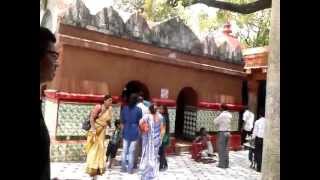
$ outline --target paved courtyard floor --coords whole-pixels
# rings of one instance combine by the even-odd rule
[[[261,174],[250,168],[250,163],[248,160],[248,151],[230,151],[230,168],[226,169],[221,169],[216,166],[218,162],[207,164],[202,163],[194,161],[189,153],[184,153],[178,156],[173,155],[167,157],[169,167],[167,171],[163,172],[160,172],[160,180],[260,180]],[[51,164],[51,176],[56,177],[61,180],[89,180],[90,178],[85,172],[85,163],[64,163],[56,162]],[[101,180],[105,179],[109,180],[139,180],[140,176],[138,170],[132,175],[125,173],[120,173],[120,165],[114,165],[112,170],[107,170],[103,176],[99,176],[98,179]],[[119,163],[121,157],[117,155],[116,159]]]

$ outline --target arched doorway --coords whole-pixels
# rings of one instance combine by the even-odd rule
[[[122,98],[126,99],[125,100],[129,98],[130,94],[135,93],[136,93],[140,95],[146,100],[150,101],[150,94],[148,89],[146,85],[143,83],[139,81],[133,80],[134,81],[129,81],[125,86],[124,91],[122,93]]]
[[[188,140],[194,138],[196,130],[197,109],[198,100],[198,96],[196,92],[193,88],[189,87],[184,87],[180,92],[177,99],[176,119],[175,124],[175,137]]]

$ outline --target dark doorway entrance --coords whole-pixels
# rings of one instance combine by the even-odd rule
[[[189,87],[184,87],[180,92],[177,99],[176,119],[175,124],[175,137],[182,139],[192,139],[196,130],[196,116],[197,110],[198,96],[196,92],[193,88]]]
[[[266,96],[266,80],[263,80],[259,81],[258,97],[258,104],[257,113],[258,113],[257,115],[261,112],[262,113],[264,114],[265,112],[265,106],[266,100],[265,102]],[[259,116],[255,116],[257,117]]]
[[[150,96],[149,91],[146,85],[139,81],[131,81],[126,84],[125,89],[122,94],[122,99],[123,97],[126,101],[132,93],[136,93],[142,96],[143,96],[144,99],[149,101],[150,100]]]
[[[243,80],[242,87],[242,105],[247,106],[248,106],[248,82],[247,80]],[[238,127],[238,131],[240,131],[243,126],[243,121],[242,119],[244,111],[243,109],[242,112],[241,110],[239,114]]]

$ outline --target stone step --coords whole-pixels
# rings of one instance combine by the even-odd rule
[[[178,142],[177,142],[175,146],[177,156],[178,155],[182,153],[190,152],[191,144],[192,143]]]

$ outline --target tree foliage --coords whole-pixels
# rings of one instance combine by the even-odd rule
[[[271,10],[269,9],[262,10],[254,13],[249,14],[245,14],[235,13],[227,10],[219,9],[216,14],[216,16],[210,16],[205,12],[200,13],[198,16],[198,24],[200,32],[207,32],[214,31],[223,26],[227,21],[231,21],[235,22],[239,29],[236,35],[239,39],[241,43],[248,47],[253,47],[264,46],[268,45],[269,41],[270,19],[271,14]],[[192,24],[191,16],[195,16],[189,12],[187,12],[184,6],[190,2],[190,0],[181,0],[176,2],[176,4],[169,5],[174,7],[173,8],[167,7],[169,3],[156,4],[157,9],[162,9],[159,7],[164,6],[172,11],[165,11],[167,12],[151,14],[157,18],[150,18],[153,20],[162,20],[171,16],[178,16],[186,22],[186,24]],[[226,2],[238,4],[246,4],[254,2],[256,0],[226,0]],[[168,13],[169,13],[167,17],[162,15]],[[148,0],[151,1],[158,1],[156,0]],[[151,6],[148,7],[151,8]]]
[[[245,15],[221,9],[219,9],[215,17],[208,17],[208,15],[204,13],[199,16],[199,26],[201,31],[212,31],[216,30],[228,21],[234,21],[240,30],[236,34],[239,38],[242,44],[248,47],[253,47],[264,46],[268,45],[269,41],[270,22],[271,14],[270,8],[268,9]],[[249,3],[254,0],[228,0],[228,2],[233,3]]]
[[[185,12],[185,8],[182,3],[182,1],[179,1],[173,6],[167,3],[167,0],[145,0],[144,8],[144,12],[147,19],[153,21],[162,21],[166,19],[178,16],[182,19],[184,20],[187,19],[187,15],[188,16]]]
[[[114,0],[114,2],[113,6],[117,9],[119,9],[126,12],[131,13],[138,11],[143,7],[145,0]]]
[[[233,12],[228,10],[220,9],[217,12],[215,16],[209,16],[207,12],[202,12],[197,16],[198,22],[194,22],[194,18],[193,17],[197,15],[187,10],[189,8],[185,6],[189,4],[193,4],[198,0],[116,0],[119,2],[115,4],[120,5],[122,9],[128,12],[138,11],[139,9],[143,9],[143,15],[146,19],[150,21],[157,22],[161,21],[177,16],[181,19],[188,25],[196,23],[199,28],[200,32],[207,32],[214,31],[223,26],[227,21],[231,21],[235,22],[239,29],[236,35],[240,39],[241,43],[248,47],[255,47],[268,45],[269,41],[270,19],[271,14],[270,9],[262,10],[254,13],[248,14],[242,14]],[[257,0],[225,0],[224,2],[228,3],[239,4],[249,4]]]

